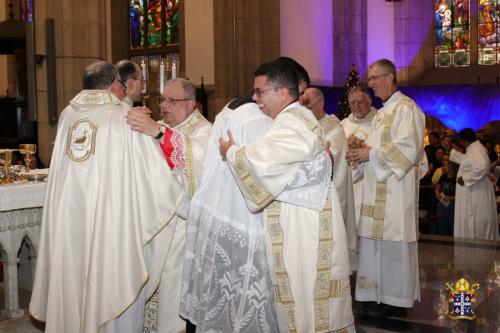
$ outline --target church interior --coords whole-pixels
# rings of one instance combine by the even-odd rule
[[[313,85],[323,91],[326,112],[345,119],[350,113],[347,95],[349,88],[367,80],[368,66],[377,59],[388,58],[396,64],[398,88],[414,100],[426,115],[426,145],[431,133],[437,133],[440,140],[465,128],[472,128],[492,153],[492,162],[500,158],[500,0],[249,0],[0,0],[0,161],[6,165],[6,150],[19,148],[24,155],[16,153],[11,157],[23,165],[33,156],[39,170],[49,166],[60,113],[75,95],[82,90],[82,73],[88,65],[100,59],[113,63],[123,59],[130,59],[140,65],[145,79],[142,101],[159,119],[159,100],[165,80],[177,77],[187,78],[195,84],[198,109],[211,123],[229,101],[253,90],[253,72],[261,64],[283,56],[291,57],[305,67]],[[436,232],[436,210],[420,206],[418,257],[421,297],[411,310],[385,318],[371,318],[363,315],[359,302],[353,302],[356,332],[500,332],[500,241],[458,238]],[[18,182],[26,188],[15,188],[16,184],[0,183],[0,310],[0,332],[43,332],[43,324],[29,317],[28,306],[35,266],[46,182],[35,177],[32,181]],[[473,320],[450,320],[450,286],[463,277],[480,286],[475,295]],[[500,207],[500,186],[497,178],[495,186],[497,203]],[[431,184],[421,184],[421,195],[430,188]],[[382,102],[374,98],[374,107],[381,108]]]

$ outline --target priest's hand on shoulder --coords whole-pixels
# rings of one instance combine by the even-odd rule
[[[457,183],[462,186],[464,186],[464,181],[461,175],[457,180]]]
[[[219,144],[220,144],[219,148],[222,159],[224,162],[226,159],[226,155],[228,150],[231,146],[236,144],[232,136],[232,134],[230,130],[227,131],[228,138],[227,142],[222,136],[219,138]]]
[[[155,120],[151,118],[149,109],[142,107],[136,107],[134,108],[130,108],[126,116],[127,122],[133,130],[141,132],[149,136],[156,137],[158,134],[160,126]]]

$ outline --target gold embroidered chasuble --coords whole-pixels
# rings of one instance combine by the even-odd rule
[[[277,116],[268,132],[259,143],[240,148],[233,146],[228,152],[228,163],[250,209],[257,211],[264,208],[266,226],[268,235],[267,242],[268,260],[273,278],[279,327],[281,332],[327,332],[348,326],[353,323],[349,285],[349,267],[345,231],[342,215],[336,190],[331,188],[330,176],[331,164],[317,163],[325,157],[321,127],[310,111],[294,103],[285,109]],[[308,202],[308,182],[314,183],[313,179],[319,176],[305,170],[314,170],[318,173],[327,175],[326,187],[315,187],[315,202],[320,198],[321,205],[313,208]],[[298,193],[291,184],[302,184]],[[286,195],[288,191],[300,195]],[[290,201],[287,203],[278,201],[278,199]],[[298,178],[295,174],[308,176]],[[332,202],[336,213],[332,213]]]
[[[125,116],[128,108],[107,91],[97,90],[82,90],[61,114],[51,162],[41,230],[40,244],[30,309],[31,314],[39,320],[46,321],[46,332],[71,332],[96,333],[108,322],[116,318],[135,301],[149,276],[143,249],[170,221],[180,200],[181,180],[170,172],[157,141],[138,132],[133,132],[126,123]]]
[[[418,166],[425,124],[425,116],[416,103],[408,97],[397,91],[384,103],[384,107],[377,111],[372,123],[372,130],[365,143],[371,147],[370,156],[370,161],[361,164],[356,172],[363,174],[363,194],[358,231],[361,237],[379,240],[387,240],[413,242],[417,240],[418,217],[418,191],[419,173]]]

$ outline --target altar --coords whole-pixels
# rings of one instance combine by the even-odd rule
[[[42,217],[42,208],[44,201],[47,183],[44,181],[39,182],[29,182],[8,184],[0,186],[0,257],[3,267],[4,307],[1,312],[2,317],[13,318],[24,315],[24,310],[19,307],[18,276],[18,263],[20,263],[19,252],[24,240],[28,246],[29,251],[28,260],[31,266],[31,271],[30,282],[32,283],[36,265],[36,260],[39,246],[40,228]]]

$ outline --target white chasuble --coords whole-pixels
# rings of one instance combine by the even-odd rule
[[[227,130],[231,130],[233,137],[238,144],[245,145],[257,142],[267,131],[273,120],[261,112],[255,103],[249,102],[240,105],[227,105],[216,117],[211,135],[208,141],[207,156],[201,183],[192,200],[190,212],[187,221],[187,234],[181,300],[181,315],[197,325],[197,332],[278,332],[271,280],[266,258],[265,243],[265,231],[262,212],[250,213],[243,197],[232,175],[227,163],[221,159],[219,152],[219,137],[227,135]]]
[[[30,307],[31,314],[37,319],[46,322],[46,332],[72,332],[95,333],[103,329],[106,323],[114,320],[135,302],[148,278],[149,274],[144,255],[144,246],[160,232],[171,219],[180,200],[182,180],[170,172],[156,140],[131,130],[126,123],[125,116],[128,108],[107,91],[95,90],[82,90],[61,114],[51,162],[41,230],[40,246]]]
[[[168,333],[176,333],[184,330],[186,323],[179,316],[179,308],[181,296],[181,287],[186,237],[186,221],[192,198],[201,181],[204,162],[212,124],[201,115],[196,109],[191,115],[180,124],[171,128],[175,132],[172,137],[174,148],[171,158],[175,160],[175,165],[182,165],[181,169],[174,168],[174,172],[182,175],[184,186],[181,203],[178,208],[174,219],[145,249],[151,271],[151,276],[146,286],[148,300],[157,291],[156,295],[146,304],[145,325],[149,332]]]
[[[397,91],[384,103],[384,107],[378,110],[373,120],[371,133],[365,142],[370,148],[370,161],[360,164],[359,168],[363,173],[363,192],[359,226],[360,240],[359,265],[356,286],[356,299],[363,301],[374,301],[402,307],[411,307],[415,299],[419,299],[417,233],[418,229],[418,195],[419,173],[418,167],[425,123],[425,116],[414,101]]]
[[[326,332],[353,325],[349,284],[349,267],[344,224],[336,190],[328,187],[331,165],[323,150],[324,144],[320,125],[309,110],[294,103],[279,113],[268,132],[258,143],[247,145],[242,148],[233,145],[228,151],[227,160],[250,210],[258,211],[265,207],[267,261],[271,269],[276,307],[280,332]],[[337,213],[332,217],[332,202]],[[312,201],[311,188],[316,192]],[[276,201],[285,200],[291,203]]]
[[[371,107],[371,111],[362,119],[357,119],[352,113],[346,118],[341,121],[346,137],[347,138],[354,135],[360,139],[365,140],[367,139],[369,134],[371,131],[371,127],[372,121],[375,115],[377,110],[373,107]],[[355,207],[355,215],[356,227],[358,228],[362,197],[363,185],[362,178],[354,179],[352,179],[353,185],[353,191]]]
[[[355,207],[352,177],[351,170],[345,157],[347,152],[347,142],[345,133],[342,125],[339,119],[334,115],[326,115],[319,121],[323,130],[325,141],[330,143],[330,151],[333,157],[333,178],[342,210],[342,215],[346,230],[349,253],[349,260],[352,272],[357,269],[358,241],[358,236],[356,224]]]
[[[466,148],[466,153],[463,154],[453,149],[450,154],[450,160],[460,165],[457,175],[457,179],[461,176],[465,184],[463,186],[457,183],[456,187],[455,202],[454,237],[459,237],[479,239],[495,240],[499,240],[496,207],[496,200],[493,186],[487,175],[490,168],[490,162],[485,148],[479,141],[475,141]]]

